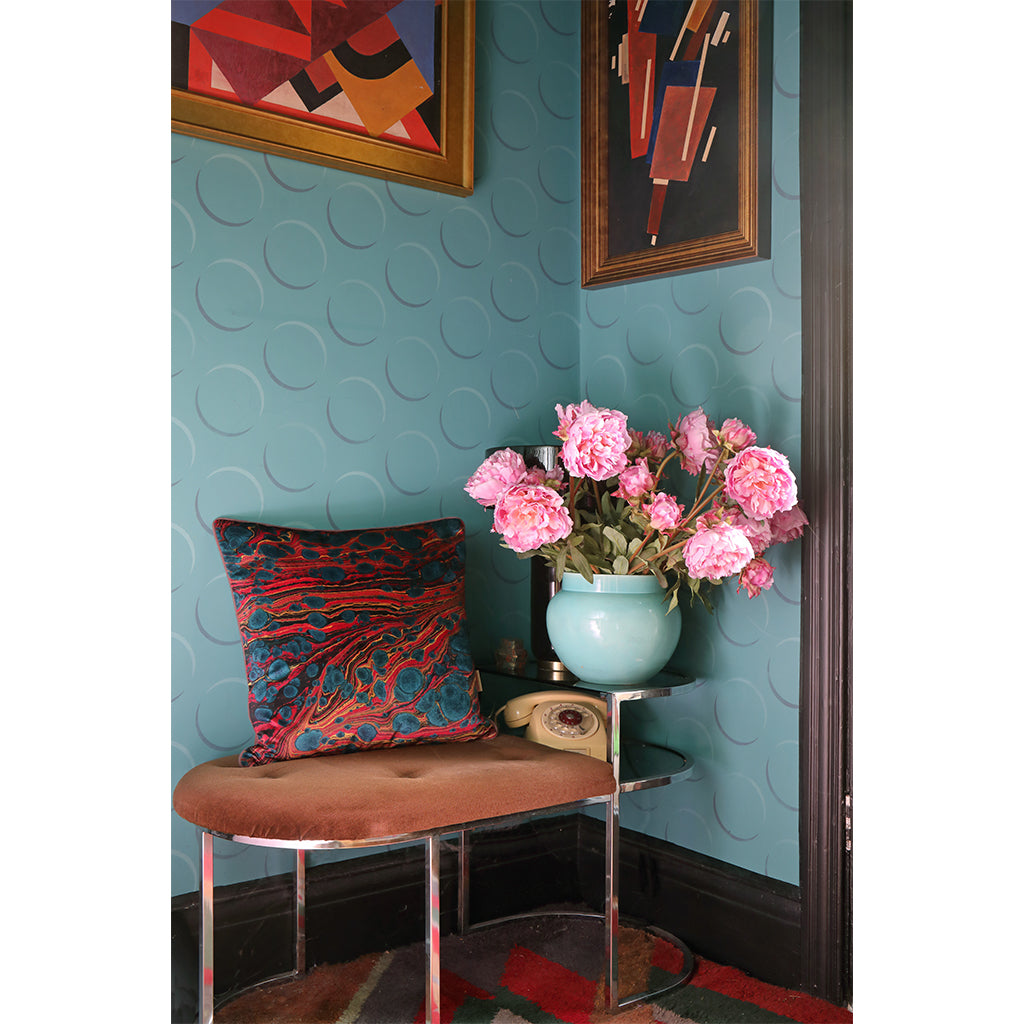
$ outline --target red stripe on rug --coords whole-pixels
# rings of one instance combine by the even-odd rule
[[[851,1011],[807,994],[793,991],[756,980],[737,968],[720,965],[698,958],[696,971],[690,981],[690,985],[712,990],[726,996],[748,1002],[768,1011],[799,1020],[804,1024],[847,1024],[853,1020]]]
[[[441,995],[440,1015],[441,1019],[440,1024],[452,1024],[455,1015],[469,996],[482,1000],[494,1000],[494,994],[478,988],[454,973],[441,968],[440,973]],[[413,1024],[425,1024],[426,1014],[426,1001],[425,998]]]
[[[500,984],[516,994],[528,999],[547,1013],[568,1024],[589,1024],[597,996],[597,983],[518,945],[511,949]]]

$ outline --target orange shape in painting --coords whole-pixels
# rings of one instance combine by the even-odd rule
[[[411,59],[387,77],[369,80],[356,77],[345,70],[330,52],[325,57],[353,107],[358,113],[370,135],[378,136],[415,109],[434,92]]]

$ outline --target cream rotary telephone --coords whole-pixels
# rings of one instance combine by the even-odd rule
[[[604,699],[572,691],[548,691],[529,694],[510,700],[504,707],[505,721],[511,729],[527,725],[525,737],[538,743],[607,760],[607,744],[605,724],[606,704]]]

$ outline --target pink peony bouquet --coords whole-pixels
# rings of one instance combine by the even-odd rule
[[[678,602],[678,590],[683,584],[710,609],[706,588],[734,576],[751,599],[772,586],[773,569],[763,555],[769,546],[799,538],[808,521],[797,503],[797,486],[786,457],[774,449],[756,445],[756,433],[736,419],[728,419],[718,428],[700,408],[678,419],[667,435],[630,429],[625,414],[583,401],[579,405],[557,406],[560,465],[551,471],[528,467],[520,454],[508,447],[488,457],[471,476],[464,489],[481,505],[494,508],[493,532],[500,534],[503,544],[523,557],[541,556],[555,569],[558,580],[565,571],[576,571],[589,581],[596,574],[653,574],[668,593],[671,608]],[[668,478],[674,466],[697,479],[688,506],[671,493]]]

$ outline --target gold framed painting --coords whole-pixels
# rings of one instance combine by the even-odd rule
[[[356,4],[327,0],[172,0],[172,131],[457,195],[473,192],[474,38],[475,0],[361,0]]]
[[[770,210],[772,5],[761,0],[684,0],[675,4],[653,0],[611,0],[600,3],[584,0],[582,8],[581,282],[588,287],[769,257],[770,251]]]

